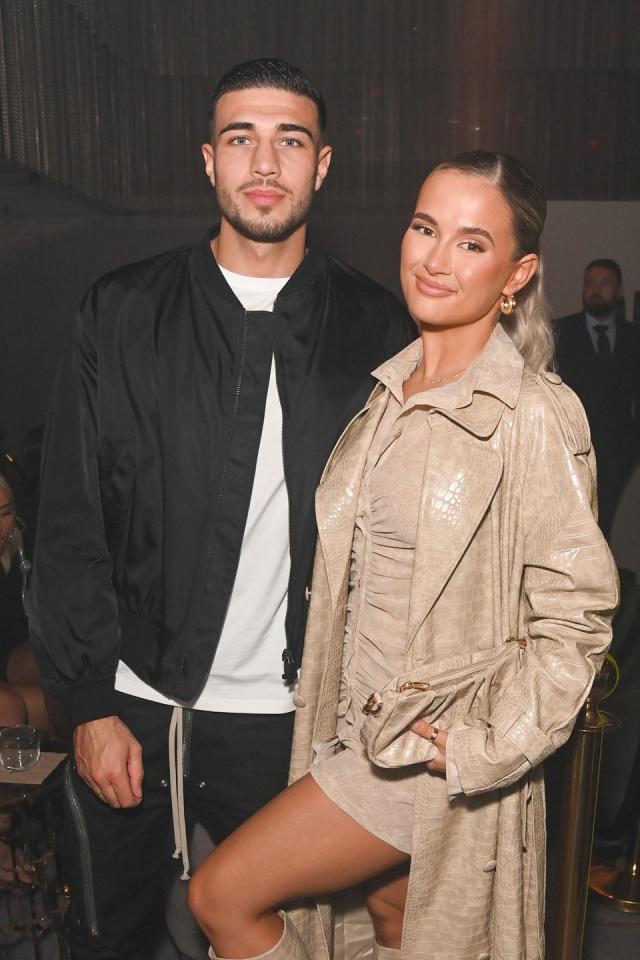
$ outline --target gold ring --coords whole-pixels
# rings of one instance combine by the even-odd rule
[[[436,745],[436,740],[439,733],[440,732],[438,728],[434,726],[432,734],[428,737],[427,738],[430,742]]]

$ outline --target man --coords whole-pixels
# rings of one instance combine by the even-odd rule
[[[39,540],[30,600],[33,633],[46,683],[64,699],[74,728],[75,768],[68,777],[69,811],[65,856],[71,885],[70,934],[73,957],[146,958],[163,913],[159,888],[172,852],[171,811],[177,851],[186,852],[183,802],[205,825],[217,843],[286,784],[297,671],[301,655],[315,536],[313,495],[325,461],[340,431],[365,400],[373,384],[368,372],[414,337],[413,323],[391,294],[331,257],[307,249],[306,221],[312,199],[330,169],[331,148],[324,140],[325,108],[321,93],[299,70],[280,60],[256,60],[229,70],[213,92],[210,142],[203,146],[205,169],[216,191],[221,212],[220,232],[195,245],[122,268],[99,281],[86,298],[58,375],[47,436]]]
[[[559,320],[557,330],[557,363],[560,374],[579,396],[585,408],[590,425],[597,460],[599,519],[604,533],[608,536],[618,499],[640,448],[640,344],[637,329],[620,318],[619,309],[622,293],[622,274],[617,261],[603,258],[594,260],[586,266],[583,285],[583,310]]]

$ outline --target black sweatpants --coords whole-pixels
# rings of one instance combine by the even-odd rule
[[[98,799],[70,765],[66,781],[66,813],[62,856],[65,878],[72,894],[66,919],[72,960],[144,960],[153,956],[154,946],[165,929],[163,886],[171,869],[174,846],[169,785],[168,729],[173,708],[121,694],[120,716],[142,745],[144,769],[143,801],[134,809],[113,809]],[[188,822],[200,821],[217,844],[287,785],[287,781],[294,713],[267,715],[217,713],[186,711],[183,719],[185,748],[184,791]]]

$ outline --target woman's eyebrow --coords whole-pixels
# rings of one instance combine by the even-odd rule
[[[474,234],[484,237],[493,245],[495,245],[492,236],[486,229],[476,226],[461,226],[457,231],[458,235],[469,234]],[[438,226],[437,221],[428,213],[419,211],[415,211],[413,215],[414,219],[419,219],[427,223],[436,227]]]

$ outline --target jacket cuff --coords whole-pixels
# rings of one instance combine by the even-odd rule
[[[556,750],[554,745],[545,734],[535,723],[527,713],[518,717],[510,726],[499,729],[500,734],[512,743],[527,759],[533,768]]]
[[[446,771],[447,793],[450,800],[463,792],[455,757],[455,739],[456,731],[448,731],[445,754],[446,764]]]
[[[74,728],[80,724],[108,716],[119,715],[119,703],[115,688],[115,673],[106,676],[90,678],[65,687],[56,689],[53,693],[62,700],[71,724]]]
[[[469,796],[509,785],[517,780],[529,770],[531,765],[524,755],[507,739],[496,737],[488,728],[476,727],[467,727],[455,731],[455,737],[452,747],[450,759],[455,764],[461,788],[465,795]],[[447,752],[449,760],[449,746],[447,742]]]

